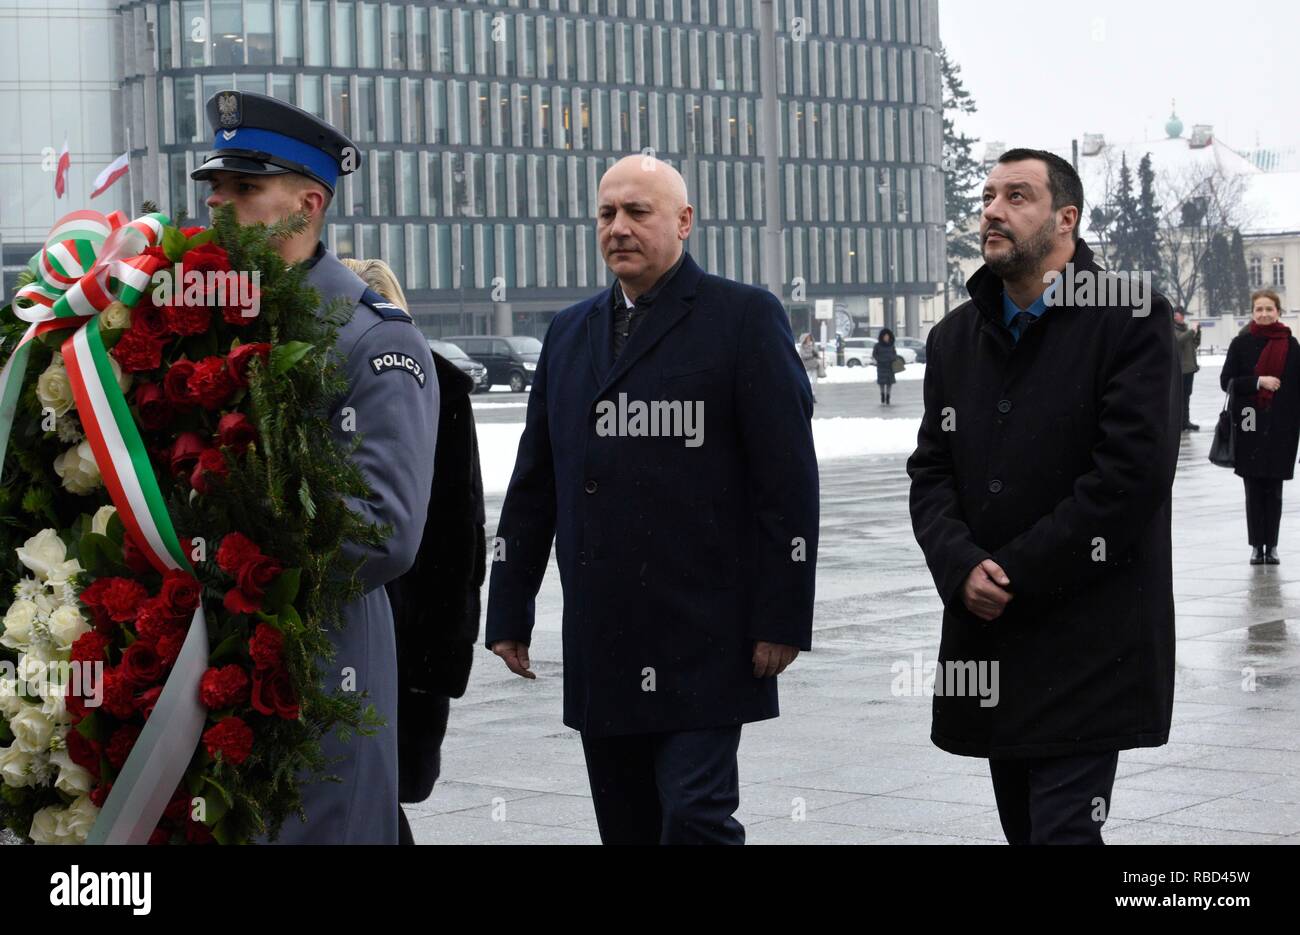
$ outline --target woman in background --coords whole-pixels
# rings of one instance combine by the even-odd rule
[[[1221,388],[1233,392],[1235,473],[1244,479],[1248,536],[1252,550],[1250,564],[1280,564],[1277,547],[1282,507],[1282,488],[1284,481],[1292,479],[1300,440],[1300,346],[1288,327],[1279,321],[1281,304],[1278,294],[1266,288],[1252,293],[1252,323],[1231,342],[1221,374]]]
[[[895,381],[894,361],[898,357],[893,333],[890,329],[886,328],[880,332],[877,342],[872,351],[872,355],[877,373],[877,383],[881,392],[881,405],[890,405],[891,388]]]
[[[820,355],[810,333],[804,333],[801,337],[798,350],[809,380],[813,395],[813,402],[816,403],[815,389],[817,376],[820,364]]]

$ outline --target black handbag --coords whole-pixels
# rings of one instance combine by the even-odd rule
[[[1232,403],[1233,395],[1231,387],[1225,396],[1224,406],[1219,415],[1208,457],[1213,464],[1228,468],[1235,468],[1235,439],[1234,426],[1235,412]]]

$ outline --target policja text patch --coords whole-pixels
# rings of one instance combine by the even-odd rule
[[[413,376],[421,386],[425,385],[426,375],[422,367],[414,358],[407,354],[399,352],[388,352],[371,357],[370,364],[376,376],[392,369],[405,372]]]

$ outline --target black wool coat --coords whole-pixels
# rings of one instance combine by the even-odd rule
[[[1235,460],[1235,473],[1241,477],[1289,480],[1293,478],[1300,438],[1300,345],[1293,336],[1288,339],[1288,353],[1281,378],[1281,385],[1267,409],[1258,407],[1255,368],[1267,340],[1245,333],[1234,338],[1229,347],[1220,377],[1221,388],[1233,391]],[[1255,411],[1252,420],[1249,411]]]
[[[1058,756],[1158,745],[1167,742],[1172,708],[1174,651],[1170,498],[1181,428],[1181,377],[1168,302],[1155,294],[1147,317],[1136,317],[1131,307],[1051,307],[1015,342],[1002,321],[1002,282],[984,266],[967,283],[972,298],[935,325],[928,338],[922,425],[909,463],[913,528],[945,605],[938,662],[942,672],[984,671],[997,694],[940,694],[956,686],[934,681],[932,741],[948,752],[983,757]],[[995,560],[1009,576],[1013,598],[1000,618],[986,624],[967,610],[960,593],[968,573],[986,557]],[[1089,248],[1079,240],[1073,260],[1077,270],[1098,271]]]
[[[812,393],[783,306],[767,291],[706,274],[687,255],[615,362],[613,358],[611,289],[561,312],[550,325],[540,356],[514,470],[502,509],[489,584],[486,641],[531,639],[535,600],[554,540],[563,591],[564,723],[591,736],[665,732],[743,723],[778,716],[777,679],[753,677],[752,645],[759,640],[810,648],[818,525],[818,472],[811,431]],[[695,446],[671,435],[650,436],[603,425],[598,415],[621,403],[698,404],[704,432]]]

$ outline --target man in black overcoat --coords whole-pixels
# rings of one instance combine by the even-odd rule
[[[615,284],[559,314],[551,324],[540,355],[514,470],[503,506],[490,578],[485,642],[515,674],[532,679],[528,649],[534,621],[534,603],[554,539],[563,592],[564,723],[581,732],[599,830],[605,843],[744,843],[744,830],[733,816],[739,801],[737,755],[741,724],[778,716],[776,676],[810,645],[818,523],[818,475],[811,431],[812,396],[782,303],[767,291],[703,273],[684,249],[694,216],[677,170],[647,155],[621,159],[601,178],[596,237]]]
[[[1120,749],[1165,744],[1171,721],[1174,654],[1170,498],[1181,429],[1181,379],[1168,302],[1135,280],[1126,287],[1101,271],[1076,231],[1084,203],[1081,182],[1070,164],[1051,153],[1016,148],[1002,156],[984,185],[981,242],[985,264],[967,283],[972,298],[935,325],[928,338],[922,425],[908,467],[914,530],[945,606],[933,704],[932,742],[947,752],[988,758],[1003,831],[1011,843],[1100,843]]]

